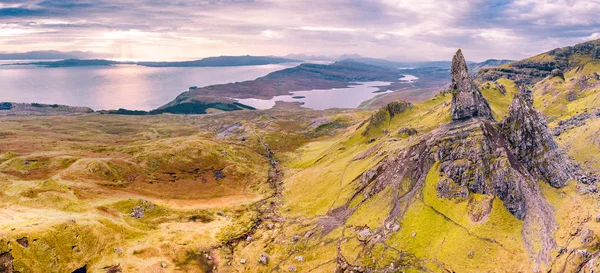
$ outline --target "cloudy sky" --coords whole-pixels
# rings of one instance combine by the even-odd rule
[[[285,55],[291,53],[322,55],[356,54],[410,61],[419,60],[450,60],[456,48],[462,48],[468,60],[479,61],[490,58],[520,59],[551,49],[600,38],[600,0],[505,0],[459,0],[447,1],[425,0],[131,0],[111,1],[107,0],[0,0],[0,52],[19,52],[35,50],[90,51],[114,54],[115,58],[133,59],[176,60],[221,55]]]

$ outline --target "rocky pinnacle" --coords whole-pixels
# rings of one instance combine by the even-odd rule
[[[500,124],[503,130],[519,160],[524,163],[530,173],[546,181],[554,187],[564,187],[568,181],[574,179],[576,171],[571,163],[562,152],[552,135],[542,114],[533,107],[533,96],[531,90],[523,86],[519,86],[519,92],[515,97],[509,108],[509,116]]]
[[[453,120],[460,120],[477,117],[487,118],[493,120],[492,112],[488,103],[479,90],[469,75],[466,62],[460,48],[453,57],[451,74],[452,76],[452,84],[450,88],[453,94],[452,101],[451,115]]]

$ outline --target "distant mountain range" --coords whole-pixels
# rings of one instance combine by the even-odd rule
[[[355,57],[353,59],[359,62],[375,65],[388,67],[401,68],[421,68],[430,67],[435,68],[450,69],[452,62],[450,61],[437,61],[415,62],[398,62],[382,59],[363,57]],[[481,68],[498,66],[512,62],[514,60],[502,60],[490,59],[480,63],[474,62],[467,62],[468,68],[471,73],[474,73]]]
[[[46,51],[33,51],[21,53],[6,53],[0,52],[0,60],[45,60],[68,59],[79,59],[102,58],[111,58],[110,54],[104,54],[91,52],[77,51],[64,52],[53,50],[48,50]]]
[[[342,60],[351,59],[363,63],[380,66],[396,68],[419,68],[432,67],[446,69],[451,69],[451,61],[426,61],[408,62],[394,61],[383,58],[376,58],[366,57],[356,54],[347,54],[339,56],[311,55],[300,54],[289,54],[284,57],[311,61],[329,61],[333,62]],[[467,62],[468,67],[470,72],[474,73],[480,68],[497,66],[513,62],[513,60],[505,60],[489,59],[481,63],[473,62]]]
[[[208,67],[231,66],[243,66],[275,64],[293,62],[305,62],[318,61],[333,62],[351,59],[361,63],[392,68],[417,68],[432,67],[446,69],[450,69],[451,61],[398,62],[385,59],[365,57],[355,54],[348,54],[335,57],[322,55],[290,54],[283,57],[271,56],[227,56],[209,57],[197,60],[188,61],[160,62],[151,61],[135,62],[122,62],[106,60],[111,57],[106,54],[101,54],[89,52],[75,51],[71,52],[49,51],[33,51],[24,53],[0,53],[0,60],[38,60],[63,59],[58,61],[45,61],[21,63],[15,63],[19,65],[35,65],[45,67],[74,67],[97,66],[107,66],[121,64],[131,64],[150,67]],[[498,66],[512,62],[512,60],[501,60],[491,59],[480,63],[468,62],[469,70],[474,73],[481,68],[488,67]]]
[[[168,62],[138,62],[134,64],[151,67],[207,67],[230,66],[243,66],[260,65],[275,64],[293,62],[303,62],[300,60],[287,58],[267,56],[251,56],[247,55],[245,56],[228,56],[210,57],[192,61]]]
[[[96,66],[108,66],[122,64],[127,64],[144,66],[149,67],[211,67],[234,66],[244,66],[259,65],[276,64],[294,62],[303,62],[299,60],[285,58],[266,56],[221,56],[219,57],[211,57],[198,60],[174,62],[121,62],[102,59],[68,59],[57,61],[46,61],[9,64],[7,65],[35,65],[45,67],[73,67]]]

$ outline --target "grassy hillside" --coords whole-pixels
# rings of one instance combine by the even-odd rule
[[[73,116],[0,117],[0,266],[8,264],[18,272],[72,272],[80,267],[93,272],[297,272],[553,272],[590,272],[598,270],[595,260],[600,254],[598,196],[594,184],[571,182],[559,189],[527,176],[530,188],[539,191],[539,199],[527,203],[527,211],[540,212],[539,204],[548,204],[548,210],[521,219],[506,208],[511,200],[488,192],[461,191],[465,184],[450,189],[451,197],[442,196],[439,186],[453,179],[444,167],[443,154],[489,149],[472,159],[478,169],[512,165],[516,171],[501,173],[508,181],[527,172],[509,153],[502,137],[496,135],[501,125],[487,120],[450,122],[451,92],[441,92],[432,99],[413,103],[395,101],[375,111],[361,109],[318,111],[281,106],[265,111],[240,111],[202,115],[162,115],[124,116],[93,113]],[[600,172],[600,122],[596,113],[598,70],[594,59],[581,59],[590,48],[577,46],[514,63],[492,73],[496,78],[478,77],[478,82],[497,122],[504,119],[517,92],[517,79],[510,75],[527,68],[529,85],[533,90],[535,106],[546,116],[560,146],[587,171]],[[534,62],[562,65],[564,57],[569,60],[561,73],[531,74],[546,70],[522,65]],[[459,158],[452,163],[466,166],[460,175],[474,181],[476,176],[467,159]],[[379,175],[390,183],[377,183]],[[483,175],[485,184],[492,178]]]

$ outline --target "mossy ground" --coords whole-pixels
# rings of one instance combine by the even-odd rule
[[[124,272],[206,272],[209,268],[205,255],[232,236],[244,233],[256,218],[252,204],[273,192],[267,181],[270,167],[259,137],[277,153],[291,151],[317,137],[335,135],[338,130],[361,121],[365,114],[345,113],[339,110],[331,111],[331,118],[337,124],[324,128],[310,128],[310,120],[324,115],[320,112],[296,113],[292,111],[270,110],[259,113],[246,111],[205,116],[123,116],[94,114],[74,116],[34,117],[3,117],[0,121],[0,175],[0,228],[1,252],[10,251],[15,259],[14,268],[21,272],[70,272],[85,265],[92,272],[103,272],[105,267],[119,265]],[[225,138],[216,138],[217,132],[240,120],[245,128]],[[144,215],[140,220],[130,215],[136,206],[145,207]],[[30,240],[26,248],[15,241],[25,236]],[[167,263],[167,269],[161,269],[161,262]]]

